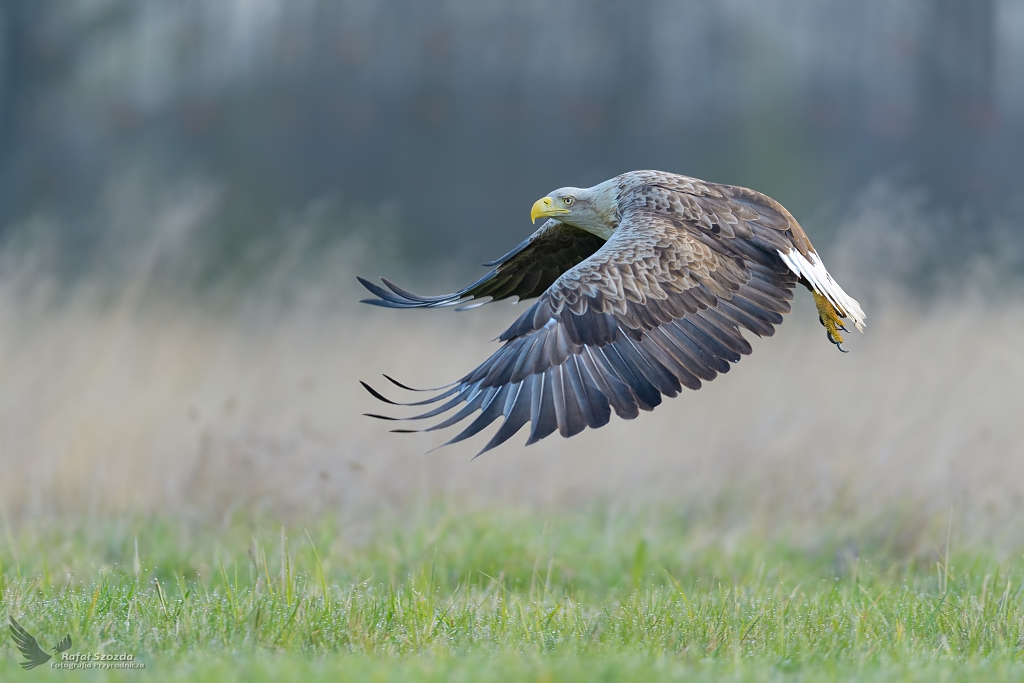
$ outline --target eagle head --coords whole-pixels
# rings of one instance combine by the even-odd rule
[[[553,191],[535,202],[531,211],[531,219],[534,223],[537,218],[552,218],[587,231],[606,239],[613,233],[618,223],[614,187],[606,183],[589,188],[564,187]]]

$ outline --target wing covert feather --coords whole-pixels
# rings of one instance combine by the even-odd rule
[[[789,310],[797,280],[777,251],[811,248],[802,230],[781,205],[753,191],[662,174],[619,194],[619,226],[607,241],[574,234],[552,220],[517,248],[490,264],[496,269],[470,287],[444,297],[417,297],[388,284],[390,292],[363,281],[381,299],[370,303],[395,307],[441,306],[485,296],[539,296],[500,336],[501,348],[455,383],[458,392],[447,388],[445,410],[466,404],[441,425],[451,425],[480,410],[480,415],[452,441],[464,439],[501,417],[498,429],[480,453],[500,445],[530,422],[529,445],[557,431],[564,437],[607,424],[613,411],[622,419],[632,419],[686,388],[695,390],[725,372],[752,349],[741,330],[768,337]],[[551,267],[561,268],[557,277],[546,282]],[[437,409],[405,420],[437,415]]]

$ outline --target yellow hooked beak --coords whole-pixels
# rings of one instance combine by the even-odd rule
[[[544,197],[534,203],[531,212],[531,222],[534,223],[538,217],[542,217],[546,218],[571,213],[568,209],[555,205],[553,200],[549,197]]]

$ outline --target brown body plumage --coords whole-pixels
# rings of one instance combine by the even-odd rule
[[[488,265],[495,268],[478,282],[453,294],[437,297],[417,297],[385,280],[388,290],[359,278],[377,298],[366,303],[396,308],[449,306],[478,299],[539,298],[501,335],[502,347],[475,369],[430,399],[407,405],[425,405],[447,400],[435,409],[407,419],[421,419],[459,410],[427,431],[452,425],[479,411],[479,415],[448,444],[466,439],[501,417],[504,421],[482,452],[501,444],[530,421],[530,444],[558,430],[564,438],[607,423],[612,411],[628,420],[659,405],[663,395],[673,397],[683,388],[698,389],[752,350],[740,331],[744,328],[760,336],[771,336],[789,308],[798,281],[814,292],[830,340],[839,345],[843,317],[862,328],[864,312],[829,276],[800,225],[778,202],[754,191],[657,171],[635,171],[588,189],[563,188],[536,202],[533,216],[553,217],[513,251]],[[377,398],[393,403],[366,385]]]

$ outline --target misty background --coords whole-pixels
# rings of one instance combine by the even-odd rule
[[[816,236],[830,236],[847,206],[878,180],[926,193],[928,203],[969,212],[982,227],[1024,193],[1024,3],[1019,0],[726,0],[722,2],[571,0],[556,3],[398,0],[177,2],[158,0],[7,0],[0,9],[0,227],[6,236],[35,216],[61,222],[58,240],[79,261],[101,243],[104,189],[131,172],[158,188],[197,176],[218,190],[201,257],[211,269],[239,268],[240,255],[257,243],[287,240],[284,216],[321,201],[333,211],[324,239],[335,239],[351,229],[350,212],[387,210],[400,258],[487,257],[503,251],[528,230],[528,208],[537,197],[564,185],[588,186],[629,169],[656,168],[759,189],[785,203]],[[142,222],[132,232],[155,230]],[[977,236],[963,248],[980,248]]]
[[[0,512],[12,515],[134,510],[223,515],[252,508],[299,513],[368,510],[439,497],[557,506],[596,500],[737,503],[736,518],[766,527],[830,512],[903,510],[915,520],[954,507],[983,535],[1012,535],[1024,495],[1021,410],[1024,246],[1020,216],[1024,201],[1024,0],[746,0],[698,1],[256,0],[6,0],[0,8]],[[520,439],[470,464],[473,447],[422,454],[444,437],[395,435],[359,414],[380,409],[355,383],[384,371],[420,387],[442,385],[485,357],[514,312],[499,304],[473,313],[376,311],[360,305],[355,276],[383,274],[430,294],[458,286],[528,234],[532,201],[561,185],[587,186],[642,167],[757,188],[785,204],[803,224],[836,277],[868,312],[869,330],[842,357],[824,340],[810,300],[799,292],[792,317],[726,377],[629,422],[522,450]]]

